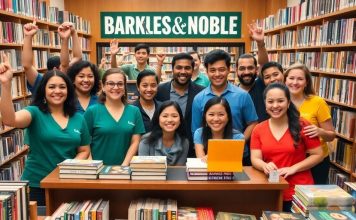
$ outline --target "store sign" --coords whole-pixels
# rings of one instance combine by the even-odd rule
[[[241,12],[101,12],[100,18],[101,20],[101,37],[104,38],[241,38]]]

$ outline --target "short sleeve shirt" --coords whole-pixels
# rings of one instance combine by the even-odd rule
[[[138,75],[140,72],[140,70],[138,69],[136,64],[125,64],[120,67],[125,74],[127,75],[129,80],[136,80]],[[156,72],[152,67],[147,64],[145,68],[145,70],[152,70],[150,71]]]

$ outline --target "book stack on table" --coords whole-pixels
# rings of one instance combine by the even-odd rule
[[[131,179],[134,180],[166,180],[167,176],[167,163],[166,156],[134,156],[131,161],[130,163],[131,173]]]
[[[104,165],[99,174],[98,179],[117,179],[126,180],[130,180],[131,174],[131,170],[129,166],[120,166],[118,165],[114,166],[108,165]]]
[[[196,180],[217,181],[233,181],[234,179],[234,173],[232,172],[208,172],[207,169],[207,163],[203,162],[200,158],[187,158],[186,169],[187,175],[187,179],[190,180]]]
[[[101,170],[103,166],[103,161],[101,160],[85,160],[71,159],[67,159],[62,162],[58,164],[59,170],[59,178],[70,179],[68,178],[83,179],[97,179],[97,175]]]
[[[319,215],[316,213],[328,210],[337,211],[343,210],[345,212],[352,212],[353,197],[337,185],[295,185],[295,195],[293,195],[292,207],[292,211],[296,213],[300,213],[306,217],[310,217],[312,211],[314,216]]]

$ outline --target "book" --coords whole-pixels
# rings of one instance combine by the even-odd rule
[[[206,163],[199,158],[187,158],[186,166],[187,170],[187,172],[207,172],[207,163]]]
[[[60,179],[97,179],[97,174],[70,174],[60,173],[59,176]]]
[[[98,178],[101,179],[124,179],[129,180],[131,172],[130,167],[126,166],[114,166],[104,165],[99,174]]]
[[[160,175],[162,176],[158,175],[160,176],[131,176],[131,180],[166,180],[166,175]]]
[[[256,220],[256,217],[254,215],[250,215],[237,213],[221,212],[218,212],[217,217],[216,215],[216,220]]]
[[[275,219],[282,220],[305,220],[305,217],[302,215],[298,213],[289,213],[285,212],[271,211],[264,211],[263,210],[262,215],[263,220],[277,220]]]
[[[178,210],[178,219],[181,220],[181,219],[184,220],[198,220],[198,216],[197,211],[195,208],[189,207],[179,207]]]
[[[133,168],[165,168],[167,167],[167,163],[166,156],[133,156],[133,157],[130,162],[130,167]]]
[[[101,160],[87,160],[71,159],[67,159],[62,162],[58,164],[56,165],[58,165],[60,169],[98,169],[103,165],[103,161]]]
[[[352,211],[336,211],[324,210],[321,210],[317,211],[310,211],[310,212],[309,216],[310,220],[355,220],[356,218],[356,214],[351,212]]]
[[[317,206],[321,207],[334,206],[351,206],[353,201],[353,197],[344,191],[343,189],[336,185],[296,185],[295,188],[296,195],[305,206]]]
[[[209,181],[230,181],[234,180],[234,176],[228,175],[222,175],[218,176],[214,175],[197,175],[193,176],[188,174],[187,177],[188,180]]]

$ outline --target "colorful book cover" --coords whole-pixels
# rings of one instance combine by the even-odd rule
[[[321,210],[319,211],[310,211],[309,216],[310,219],[313,220],[355,220],[356,218],[356,214],[349,211],[333,211],[325,210]]]
[[[256,220],[256,217],[254,215],[250,215],[237,213],[221,212],[218,212],[217,217],[216,215],[216,220]]]
[[[305,206],[317,206],[321,207],[334,206],[351,206],[353,201],[353,197],[343,190],[343,189],[336,185],[296,185],[295,188],[296,194],[301,201],[302,201]]]
[[[117,166],[104,165],[103,169],[100,171],[99,175],[130,175],[131,172],[130,167],[126,166],[121,166],[117,165]]]
[[[67,159],[57,165],[60,166],[75,166],[96,167],[100,167],[103,163],[103,161],[101,160],[87,160],[71,159]]]
[[[305,220],[305,218],[302,214],[296,213],[279,212],[277,211],[263,211],[263,219],[266,220]]]

